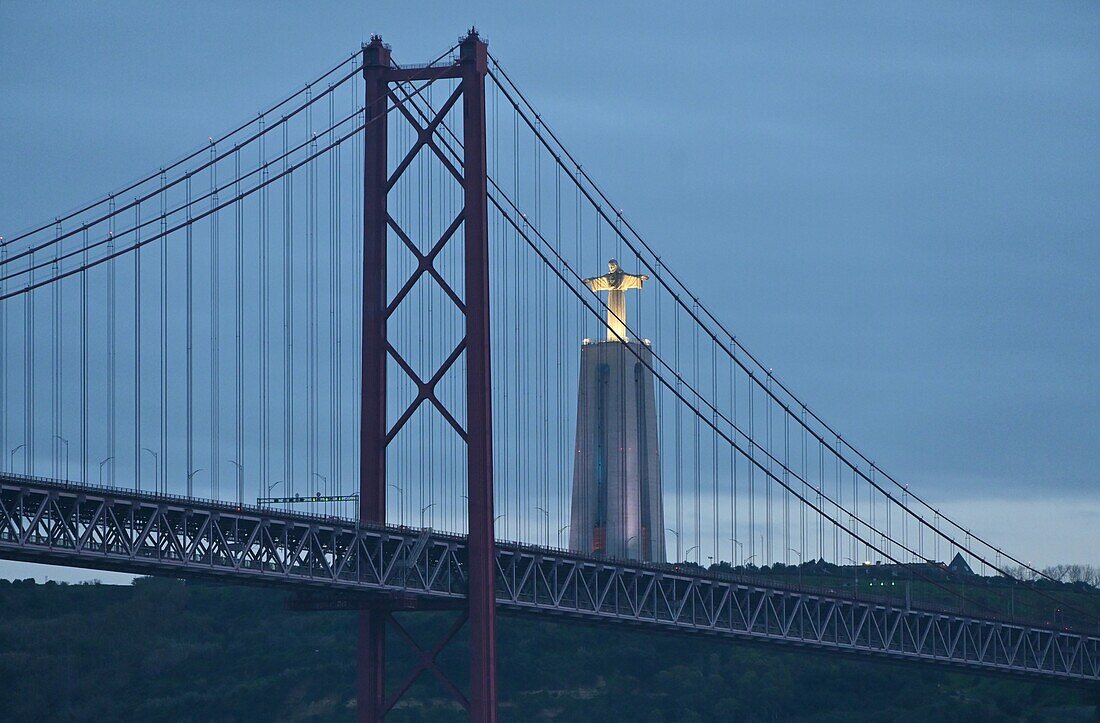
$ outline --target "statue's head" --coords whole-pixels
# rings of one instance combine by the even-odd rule
[[[619,265],[616,259],[610,259],[608,263],[609,273],[617,273],[620,269]]]

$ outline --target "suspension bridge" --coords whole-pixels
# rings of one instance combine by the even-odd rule
[[[0,248],[0,558],[145,574],[202,577],[292,589],[304,609],[359,609],[358,700],[360,721],[381,720],[421,674],[434,675],[475,720],[496,720],[496,611],[730,639],[1088,685],[1100,682],[1100,624],[1028,562],[942,513],[911,484],[894,478],[822,417],[718,319],[595,181],[473,30],[429,64],[400,65],[379,37],[247,122],[106,196],[3,239]],[[1042,600],[1026,614],[996,609],[949,581],[949,559]],[[435,646],[421,650],[406,628],[414,610],[454,609],[454,626]],[[829,565],[854,572],[851,584],[817,585],[756,574],[765,567],[803,570]],[[469,633],[469,680],[452,681],[435,661],[463,627]],[[417,647],[419,664],[394,685],[385,672],[386,640]],[[889,570],[906,585],[904,598],[861,587],[863,563]],[[577,487],[592,484],[593,510],[577,502]],[[592,292],[642,286],[629,298]],[[610,348],[621,361],[585,364]],[[619,260],[602,283],[593,281],[610,258]],[[620,285],[619,261],[636,286]]]

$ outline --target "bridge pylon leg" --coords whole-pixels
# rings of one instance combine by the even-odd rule
[[[361,610],[359,614],[357,669],[357,720],[361,723],[377,723],[384,718],[385,691],[385,638],[386,612],[379,610]]]
[[[363,48],[363,74],[365,82],[364,119],[363,256],[361,434],[360,469],[360,520],[366,522],[385,522],[386,498],[386,396],[376,391],[386,389],[386,370],[387,318],[386,313],[387,171],[387,73],[391,65],[389,49],[378,38]],[[383,720],[385,692],[385,637],[386,611],[365,609],[359,613],[357,668],[357,716],[360,723],[372,723]]]
[[[460,46],[460,62],[462,67],[464,150],[465,259],[467,384],[469,575],[469,593],[471,718],[476,721],[497,721],[495,613],[495,543],[494,524],[489,279],[485,96],[485,78],[488,60],[487,45],[472,32]]]

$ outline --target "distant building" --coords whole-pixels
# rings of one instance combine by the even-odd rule
[[[963,575],[974,575],[973,570],[960,553],[957,553],[948,566],[948,570],[953,573]]]

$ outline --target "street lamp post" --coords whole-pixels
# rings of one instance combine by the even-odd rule
[[[237,503],[239,507],[243,504],[243,465],[237,461],[230,459],[228,462],[234,465],[237,469]]]
[[[670,528],[666,528],[666,532],[670,532],[675,536],[676,540],[676,550],[677,548],[676,557],[678,562],[681,561],[680,542],[680,536],[679,532]]]
[[[312,476],[316,477],[321,480],[323,489],[325,495],[328,495],[328,480],[326,476],[317,472],[312,472]]]
[[[685,560],[686,562],[686,559],[690,554],[692,550],[697,550],[701,548],[698,544],[687,549],[684,554]]]
[[[265,497],[270,498],[274,489],[279,485],[284,483],[282,479],[269,484],[261,480],[260,482],[261,488],[266,491],[263,496],[257,499],[257,505],[261,504],[266,505],[270,504],[270,502],[264,500]]]
[[[436,505],[434,502],[422,507],[420,511],[420,526],[423,530],[424,526],[424,518],[425,512]]]
[[[193,477],[204,470],[203,468],[199,468],[192,471],[187,474],[187,497],[193,497]]]
[[[312,475],[320,479],[326,496],[330,496],[329,491],[328,480],[326,476],[316,472],[313,472]]]
[[[69,482],[69,440],[59,435],[54,434],[53,437],[61,441],[65,446],[65,480]]]
[[[557,533],[558,537],[558,545],[559,549],[563,549],[562,546],[562,532],[571,526],[567,524],[558,529]]]
[[[534,508],[539,512],[544,514],[546,518],[546,545],[549,546],[550,515],[550,512],[544,508],[537,506]]]
[[[27,447],[27,443],[23,443],[13,448],[10,452],[9,459],[9,466],[10,472],[14,474],[14,456],[19,450]],[[24,473],[26,473],[27,464],[26,455],[25,453],[25,466]]]
[[[399,496],[398,503],[398,511],[399,523],[403,523],[403,511],[402,507],[403,497],[403,488],[396,484],[391,483],[388,486],[393,488],[397,491]]]
[[[739,541],[731,537],[730,540],[733,544],[737,546],[735,550],[733,555],[734,559],[732,562],[736,563],[736,558],[739,553],[743,560],[743,544]]]
[[[851,562],[853,567],[853,595],[858,591],[858,568],[859,564],[855,560],[850,557],[845,557],[846,561]]]
[[[793,552],[799,556],[798,577],[799,586],[801,589],[802,583],[802,569],[803,557],[802,552],[793,548],[788,548],[788,551]]]
[[[147,447],[142,447],[142,450],[151,454],[154,460],[155,475],[154,480],[156,492],[160,493],[159,455],[156,452]]]
[[[114,458],[113,454],[100,461],[99,466],[99,482],[100,486],[103,486],[103,469],[106,464]]]

